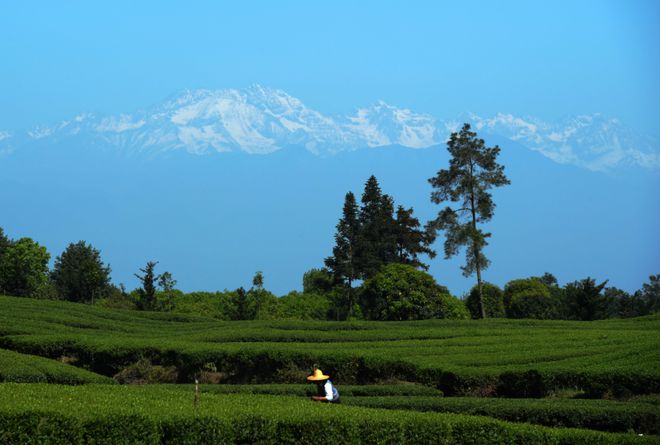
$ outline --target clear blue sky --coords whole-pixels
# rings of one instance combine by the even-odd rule
[[[148,106],[183,88],[239,88],[255,83],[282,88],[314,108],[331,113],[344,113],[380,99],[445,118],[465,110],[489,115],[501,111],[553,120],[573,114],[600,112],[616,117],[640,131],[660,136],[660,2],[623,0],[529,2],[525,1],[440,2],[334,1],[319,5],[314,2],[120,1],[94,2],[72,1],[6,2],[0,7],[0,129],[18,129],[37,122],[50,123],[82,111],[125,112]]]

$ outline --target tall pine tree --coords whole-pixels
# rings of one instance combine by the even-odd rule
[[[336,227],[337,231],[335,235],[335,245],[332,256],[325,259],[325,265],[332,272],[335,282],[342,285],[345,297],[345,302],[348,314],[351,314],[354,303],[353,299],[352,284],[357,277],[358,271],[356,261],[357,242],[360,230],[358,218],[358,210],[355,197],[350,190],[345,196],[342,217],[339,221]]]
[[[434,189],[431,195],[432,202],[439,204],[446,202],[459,203],[457,208],[447,207],[440,211],[436,219],[428,223],[429,230],[445,230],[446,238],[444,245],[445,257],[449,258],[458,253],[459,248],[466,247],[466,264],[462,268],[463,274],[468,277],[476,271],[482,317],[486,317],[483,301],[482,279],[481,272],[488,267],[489,262],[483,251],[491,234],[483,232],[477,225],[488,221],[492,218],[495,205],[488,190],[494,187],[498,187],[511,183],[504,174],[504,167],[496,162],[500,150],[498,146],[486,147],[483,139],[479,139],[475,132],[470,131],[470,125],[466,123],[459,133],[453,132],[447,144],[451,157],[448,170],[442,169],[429,181]]]
[[[396,236],[395,223],[393,217],[393,201],[390,196],[382,194],[380,187],[376,178],[372,175],[365,184],[365,188],[361,200],[362,204],[359,214],[360,228],[357,245],[357,254],[358,278],[367,279],[373,277],[383,265],[396,262]]]
[[[421,229],[419,220],[413,216],[413,208],[406,209],[402,206],[398,206],[396,214],[395,227],[397,258],[398,263],[411,265],[417,268],[428,270],[429,266],[419,259],[420,254],[427,254],[431,259],[435,257],[437,253],[429,247],[435,241],[435,233]]]

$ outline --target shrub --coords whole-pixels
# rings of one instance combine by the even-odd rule
[[[271,318],[288,319],[311,320],[326,320],[330,308],[330,303],[327,297],[319,294],[309,293],[301,293],[293,291],[277,300],[277,316]]]
[[[553,297],[549,288],[539,280],[535,278],[527,279],[512,280],[505,286],[504,293],[504,299],[507,316],[511,318],[525,318],[548,319],[558,318],[559,314],[559,306],[560,302]]]
[[[178,375],[176,368],[173,366],[166,367],[158,365],[153,365],[148,359],[142,358],[133,364],[126,367],[113,376],[114,380],[123,384],[136,384],[159,383],[176,383]]]
[[[449,294],[441,294],[437,317],[447,319],[470,319],[470,313],[463,301]]]
[[[372,278],[364,283],[361,298],[361,304],[364,314],[371,320],[417,320],[440,317],[443,315],[443,295],[448,294],[447,289],[437,284],[432,276],[425,272],[420,271],[409,265],[397,264],[391,264],[384,267]]]
[[[501,318],[505,316],[505,314],[502,290],[497,285],[485,282],[482,285],[482,290],[484,301],[484,309],[488,318]],[[478,286],[474,286],[469,293],[465,303],[473,319],[481,319],[481,308],[479,298]]]

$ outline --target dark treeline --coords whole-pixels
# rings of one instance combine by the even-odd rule
[[[184,293],[176,288],[176,281],[170,272],[156,272],[157,263],[150,261],[136,275],[142,286],[127,293],[123,285],[116,286],[110,282],[111,267],[104,264],[98,250],[83,241],[72,243],[56,259],[52,271],[48,267],[50,256],[46,248],[29,238],[10,240],[0,228],[0,294],[46,299],[58,299],[116,308],[195,314],[226,320],[278,319],[329,320],[359,319],[376,320],[409,320],[435,318],[482,318],[477,285],[461,299],[454,297],[429,274],[422,270],[425,266],[414,254],[415,248],[400,248],[375,271],[367,272],[358,265],[349,276],[334,272],[340,253],[336,248],[326,262],[334,268],[313,269],[303,274],[303,292],[293,291],[279,298],[264,287],[264,276],[260,271],[255,274],[250,287],[218,292],[200,292]],[[660,275],[654,275],[638,290],[632,294],[587,277],[560,287],[553,275],[547,273],[542,276],[511,280],[502,288],[484,281],[482,288],[486,317],[587,320],[644,316],[660,310]],[[412,224],[414,234],[419,231],[418,224]],[[419,237],[417,247],[427,245]]]
[[[509,184],[502,165],[497,163],[499,147],[488,147],[466,123],[460,131],[452,133],[446,146],[451,156],[448,169],[442,169],[428,182],[432,185],[431,202],[445,205],[434,219],[422,226],[412,208],[396,205],[393,197],[383,193],[375,176],[367,179],[359,205],[353,192],[346,193],[341,217],[336,227],[335,246],[324,262],[325,267],[308,271],[303,276],[303,290],[278,297],[265,289],[263,273],[256,273],[249,288],[211,292],[182,293],[171,272],[156,272],[157,262],[149,261],[135,275],[142,286],[128,293],[122,284],[116,286],[110,281],[111,268],[102,262],[100,251],[84,241],[70,244],[55,260],[53,269],[49,270],[50,255],[45,247],[29,238],[10,240],[0,227],[0,293],[44,299],[59,299],[119,308],[193,313],[225,320],[275,319],[366,320],[413,320],[433,318],[488,318],[492,317],[587,320],[648,315],[660,309],[660,275],[654,275],[637,291],[631,294],[588,277],[560,287],[552,274],[511,280],[502,288],[483,280],[482,275],[491,263],[483,253],[491,234],[482,230],[481,225],[492,218],[496,206],[488,190]],[[466,261],[462,269],[466,277],[476,274],[477,284],[461,299],[452,296],[446,287],[436,283],[422,257],[435,258],[436,252],[431,248],[438,232],[444,232],[444,254],[449,258],[464,250]]]

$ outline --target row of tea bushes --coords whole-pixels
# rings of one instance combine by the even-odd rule
[[[204,394],[195,407],[189,391],[151,386],[133,387],[113,385],[60,386],[56,385],[4,384],[0,386],[0,436],[5,444],[79,444],[86,443],[105,444],[128,443],[158,444],[223,443],[254,443],[269,444],[290,443],[315,444],[321,442],[329,444],[364,443],[455,444],[554,444],[660,444],[658,437],[616,434],[574,429],[555,429],[531,425],[510,423],[476,416],[386,410],[314,403],[300,398],[281,396]]]
[[[348,398],[344,400],[345,404],[356,406],[428,412],[447,412],[486,416],[513,422],[524,422],[557,427],[583,428],[613,432],[631,432],[660,435],[660,411],[654,404],[641,402],[620,402],[604,400],[560,399],[517,399],[442,397],[404,397],[394,396],[392,397],[370,397]]]
[[[540,397],[562,388],[577,388],[594,397],[626,397],[636,394],[660,392],[660,350],[657,346],[657,333],[660,328],[660,316],[592,322],[525,320],[428,320],[416,322],[348,322],[258,321],[223,322],[197,317],[155,312],[114,310],[73,303],[0,296],[0,348],[56,359],[62,356],[74,357],[77,366],[111,377],[144,358],[156,366],[175,367],[178,383],[190,382],[205,366],[216,369],[228,383],[293,383],[317,364],[341,384],[361,384],[397,380],[411,381],[436,386],[447,395],[489,395],[513,397]]]
[[[111,379],[74,366],[57,361],[36,356],[22,354],[12,351],[0,349],[0,382],[39,383],[79,384],[90,383],[112,383]]]
[[[314,384],[308,383],[306,384],[265,384],[243,385],[202,385],[200,389],[203,393],[220,394],[249,394],[282,395],[308,397],[315,394],[316,390]],[[427,386],[414,384],[394,384],[386,385],[382,384],[380,385],[340,385],[341,393],[342,398],[347,397],[377,397],[382,396],[386,397],[397,396],[401,397],[416,396],[423,396],[440,397],[444,394],[435,388]]]
[[[340,391],[344,405],[429,412],[447,412],[486,416],[514,422],[524,422],[552,426],[582,428],[614,432],[633,432],[660,435],[660,411],[658,407],[657,396],[644,396],[628,401],[548,398],[542,399],[485,398],[469,397],[442,397],[442,392],[434,388],[422,385],[406,384],[394,384],[390,385],[339,385]],[[263,385],[201,385],[202,393],[221,394],[249,394],[282,395],[309,397],[315,393],[314,385],[276,384]],[[192,391],[192,387],[188,386],[188,391]]]
[[[640,361],[637,370],[630,364],[625,367],[594,363],[589,355],[574,360],[571,369],[528,369],[535,364],[481,366],[473,368],[457,368],[451,364],[439,363],[419,366],[404,355],[418,353],[420,346],[402,341],[394,345],[373,344],[374,349],[348,349],[342,344],[302,345],[294,343],[249,343],[235,342],[219,344],[187,342],[174,338],[149,339],[129,337],[76,334],[0,336],[0,346],[25,353],[55,358],[65,355],[76,357],[78,365],[98,374],[113,376],[142,359],[146,359],[157,365],[175,366],[180,383],[191,382],[208,363],[224,375],[224,383],[264,383],[301,381],[305,374],[311,372],[313,365],[318,365],[338,382],[345,384],[368,384],[394,380],[411,381],[435,386],[447,395],[478,395],[539,398],[562,388],[582,389],[591,398],[614,397],[629,397],[633,394],[660,393],[660,373],[647,367],[656,361],[654,356],[644,362]],[[505,353],[499,353],[498,357],[504,364],[513,359]],[[463,361],[470,362],[470,348],[466,346]],[[403,358],[392,359],[394,351]]]

